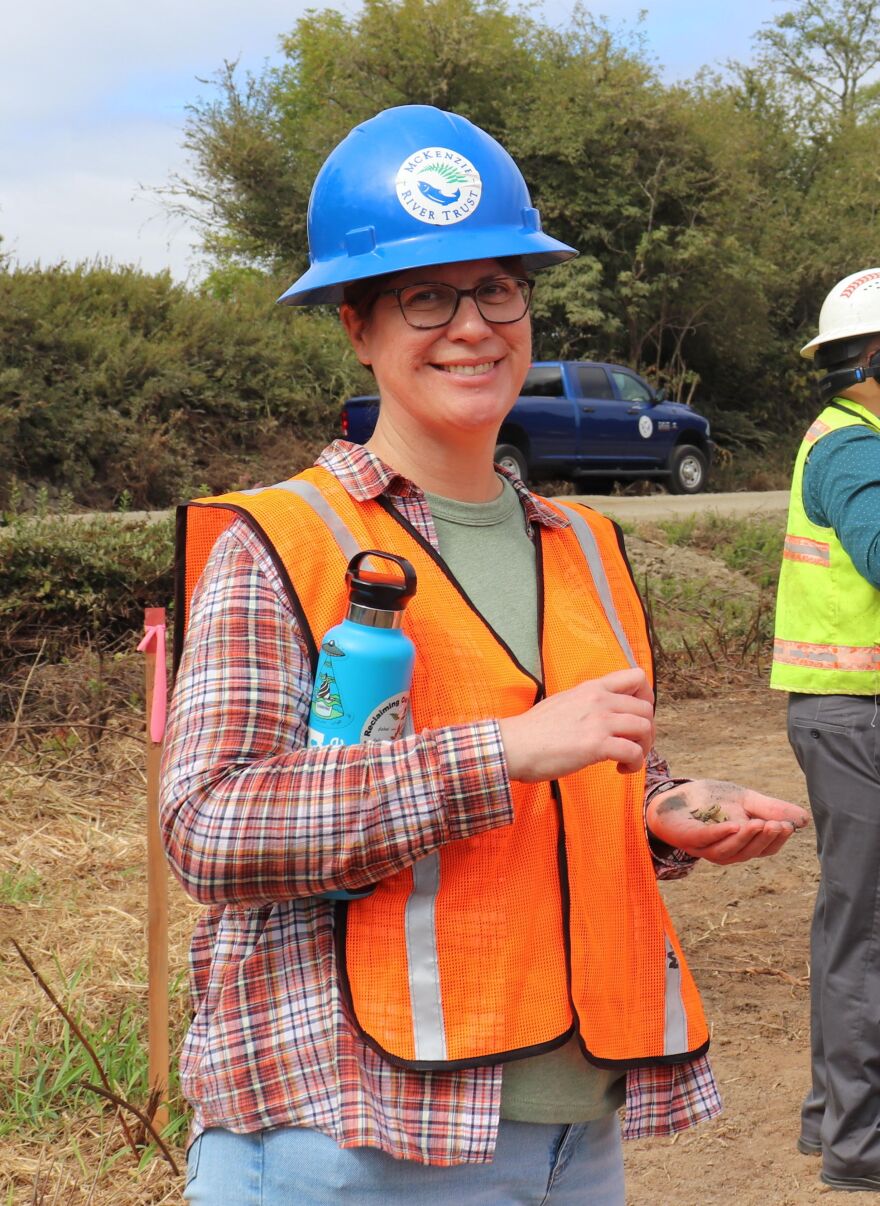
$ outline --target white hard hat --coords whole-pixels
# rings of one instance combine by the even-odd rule
[[[821,309],[819,319],[819,334],[802,348],[800,355],[812,361],[819,346],[836,341],[880,332],[880,268],[867,268],[846,277],[835,285],[826,297]]]

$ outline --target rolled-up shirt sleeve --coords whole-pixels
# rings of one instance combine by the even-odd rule
[[[237,520],[219,540],[193,597],[187,637],[171,703],[163,760],[161,814],[163,838],[171,866],[186,891],[202,903],[246,906],[365,886],[402,870],[449,841],[470,837],[513,822],[512,800],[498,724],[493,720],[433,730],[396,741],[344,747],[309,748],[306,743],[312,679],[305,643],[270,560],[247,525]]]
[[[694,857],[679,849],[671,847],[653,837],[645,822],[646,833],[657,880],[668,880],[684,878],[693,868],[697,861]],[[658,793],[692,780],[684,778],[676,778],[672,776],[668,763],[653,747],[646,758],[646,776],[644,800],[645,816],[651,799]]]

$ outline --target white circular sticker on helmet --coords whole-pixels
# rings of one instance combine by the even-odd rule
[[[460,222],[474,212],[480,203],[482,188],[481,178],[472,163],[460,153],[442,147],[428,147],[415,152],[402,163],[396,176],[396,193],[401,206],[414,218],[429,225],[444,226]]]
[[[646,439],[651,437],[653,433],[654,427],[652,420],[648,415],[643,415],[639,418],[638,429],[641,436]]]

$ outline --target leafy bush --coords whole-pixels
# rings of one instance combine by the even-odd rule
[[[276,480],[302,469],[335,432],[339,404],[364,376],[334,315],[273,306],[282,286],[262,274],[214,275],[200,294],[173,283],[168,274],[149,275],[132,268],[95,267],[5,268],[0,265],[0,506],[5,502],[15,477],[33,488],[46,485],[54,495],[66,490],[82,507],[109,508],[125,496],[134,507],[162,508],[192,494],[201,483],[219,491],[255,479]]]
[[[110,515],[81,518],[75,516],[42,514],[34,516],[13,515],[10,522],[0,530],[0,578],[5,586],[0,598],[0,665],[23,654],[29,656],[47,642],[46,657],[51,659],[86,638],[97,648],[110,648],[123,637],[142,630],[144,607],[170,604],[173,592],[173,530],[170,516],[155,523],[128,521],[125,517]]]

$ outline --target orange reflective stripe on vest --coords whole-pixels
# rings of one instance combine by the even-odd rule
[[[783,558],[790,560],[826,567],[830,567],[830,544],[826,541],[819,541],[802,536],[787,534],[784,539]]]
[[[880,673],[880,646],[850,646],[837,644],[831,645],[785,640],[777,637],[774,641],[774,661],[780,664],[853,672]]]
[[[657,888],[643,822],[644,773],[622,775],[606,761],[552,784],[512,784],[515,822],[475,838],[452,842],[382,883],[370,897],[337,906],[342,984],[364,1038],[394,1062],[424,1069],[476,1065],[550,1049],[575,1031],[595,1062],[624,1066],[689,1058],[707,1047],[708,1035],[700,1001]],[[415,566],[419,590],[406,611],[405,626],[417,649],[410,713],[416,731],[523,713],[542,695],[542,688],[475,611],[437,554],[388,503],[355,501],[330,473],[317,467],[278,487],[198,502],[187,508],[184,582],[192,583],[218,527],[217,513],[243,514],[263,537],[290,588],[292,604],[308,632],[310,648],[345,611],[344,570],[352,551],[372,546],[405,555]],[[643,609],[609,521],[584,508],[565,505],[569,528],[537,530],[544,690],[549,694],[634,663],[652,671]]]

